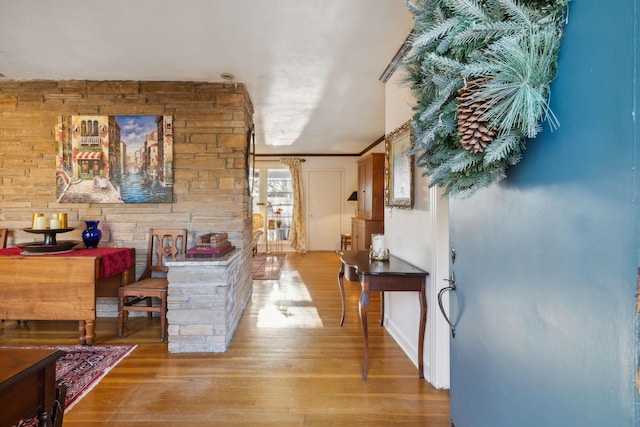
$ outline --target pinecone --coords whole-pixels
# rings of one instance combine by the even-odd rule
[[[459,90],[457,99],[459,103],[457,107],[458,133],[460,137],[462,147],[467,150],[473,153],[482,152],[493,140],[497,133],[497,129],[486,120],[482,118],[483,114],[487,111],[488,107],[482,100],[478,98],[478,91],[485,87],[491,78],[483,77],[467,82],[464,87]]]

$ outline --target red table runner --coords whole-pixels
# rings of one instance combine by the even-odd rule
[[[126,248],[93,248],[91,249],[78,249],[67,252],[54,254],[49,254],[27,255],[30,256],[85,256],[100,257],[99,270],[99,277],[107,277],[115,274],[119,274],[132,267],[133,263],[130,254],[130,249]],[[13,247],[9,248],[0,249],[0,256],[22,255],[23,250],[22,248]]]

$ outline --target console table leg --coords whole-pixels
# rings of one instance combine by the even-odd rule
[[[424,380],[424,339],[426,327],[427,304],[426,297],[426,282],[425,278],[422,278],[421,289],[418,293],[419,300],[420,306],[420,320],[419,333],[418,356],[419,378]]]
[[[341,262],[341,264],[338,275],[338,283],[341,296],[342,308],[341,320],[340,321],[340,326],[342,326],[344,322],[345,318],[345,297],[343,279],[344,275],[345,267],[344,263]]]
[[[365,277],[362,282],[362,290],[359,303],[359,310],[363,332],[364,342],[364,364],[362,376],[362,381],[366,380],[368,369],[368,308],[370,300],[369,283]]]

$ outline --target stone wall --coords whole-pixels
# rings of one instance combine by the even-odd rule
[[[114,245],[137,247],[139,265],[145,260],[147,230],[151,227],[173,227],[189,229],[191,238],[198,234],[214,231],[225,231],[234,245],[245,248],[251,242],[250,206],[245,173],[246,139],[252,124],[253,108],[244,85],[230,83],[106,81],[0,81],[0,226],[10,229],[9,244],[33,240],[33,236],[20,230],[30,226],[31,212],[38,211],[47,213],[68,212],[70,226],[84,228],[83,219],[98,219]],[[56,204],[54,124],[58,115],[172,115],[174,120],[174,204]]]
[[[194,243],[196,235],[211,232],[227,232],[231,243],[242,250],[244,262],[251,262],[251,207],[245,169],[247,137],[252,125],[253,108],[245,85],[230,83],[123,81],[2,81],[0,85],[0,227],[10,228],[9,245],[38,239],[21,229],[31,227],[31,214],[36,211],[45,213],[68,212],[69,226],[84,229],[84,219],[100,220],[109,245],[137,248],[137,274],[141,274],[146,257],[148,228],[154,227],[189,229],[189,247]],[[128,204],[56,203],[54,124],[58,115],[173,115],[174,157],[173,204]]]

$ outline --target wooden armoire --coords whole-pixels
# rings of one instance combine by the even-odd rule
[[[384,153],[371,153],[361,158],[358,162],[357,216],[352,218],[352,250],[356,251],[361,250],[369,250],[371,243],[371,235],[384,233]]]

